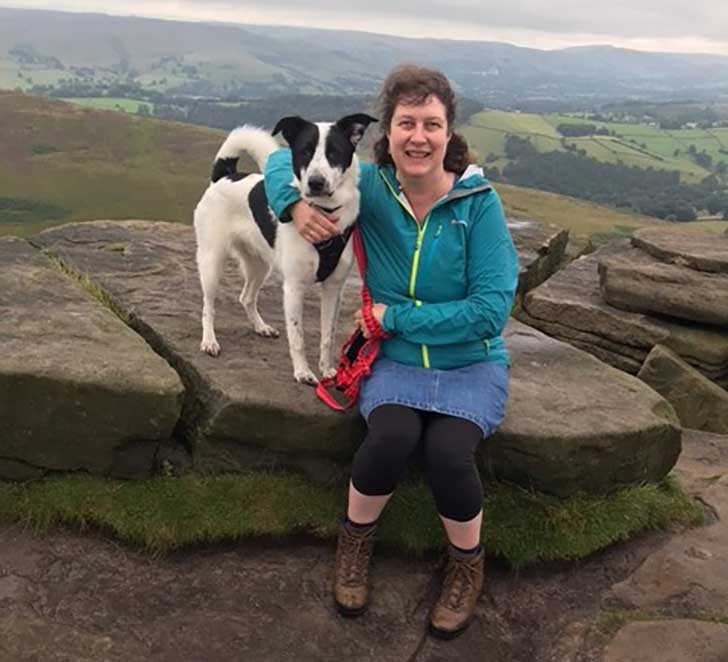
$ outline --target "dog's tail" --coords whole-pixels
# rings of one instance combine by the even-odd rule
[[[213,183],[224,177],[233,177],[238,174],[237,167],[239,157],[244,153],[248,153],[255,161],[262,173],[264,169],[268,156],[279,147],[275,139],[266,131],[260,128],[248,125],[244,125],[233,130],[228,136],[215,157],[211,177]]]

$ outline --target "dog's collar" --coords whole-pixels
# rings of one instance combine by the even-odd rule
[[[311,205],[312,206],[321,211],[325,213],[330,214],[335,212],[339,210],[344,205],[340,205],[334,208],[327,208],[316,204],[310,203]]]

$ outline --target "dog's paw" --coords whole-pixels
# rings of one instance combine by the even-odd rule
[[[261,336],[267,338],[278,338],[280,334],[276,329],[266,324],[265,324],[255,329],[256,333]]]
[[[298,371],[294,372],[294,378],[298,383],[312,386],[316,386],[318,384],[318,380],[313,372],[307,369],[307,370]]]
[[[200,350],[205,353],[211,356],[216,357],[220,354],[220,348],[219,344],[215,341],[203,341],[200,345]]]
[[[334,378],[336,374],[337,370],[335,367],[330,367],[328,368],[321,368],[321,372],[324,379],[327,379]]]

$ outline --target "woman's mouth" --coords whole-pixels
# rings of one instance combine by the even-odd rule
[[[430,152],[425,150],[416,150],[410,149],[405,151],[406,156],[413,159],[424,159],[430,156]]]

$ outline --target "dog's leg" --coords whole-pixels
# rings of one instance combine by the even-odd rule
[[[279,332],[263,320],[258,310],[257,304],[259,291],[271,271],[271,266],[259,256],[251,252],[246,252],[245,256],[239,256],[239,265],[241,273],[245,281],[239,300],[245,311],[249,320],[253,325],[256,333],[264,337],[275,338],[279,337]]]
[[[200,350],[212,356],[218,356],[220,352],[220,346],[216,338],[214,327],[215,311],[215,304],[219,282],[225,259],[225,252],[221,249],[205,251],[198,249],[197,254],[197,260],[200,279],[203,295],[203,301],[202,322],[203,332]]]
[[[319,368],[323,378],[333,377],[336,372],[336,366],[333,357],[333,347],[336,325],[338,319],[343,283],[330,278],[321,285],[321,334]]]
[[[290,354],[294,370],[294,377],[297,382],[313,385],[318,383],[316,376],[309,368],[305,354],[303,327],[303,306],[304,288],[302,283],[296,282],[284,281],[284,310]]]

